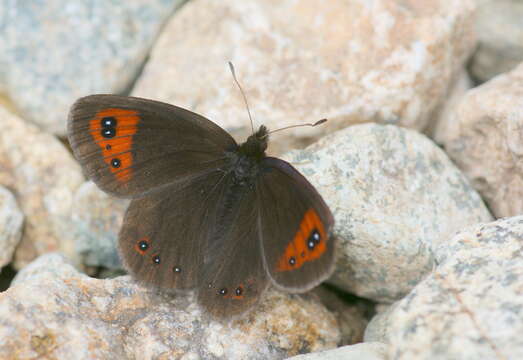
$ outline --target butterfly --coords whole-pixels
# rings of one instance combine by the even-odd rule
[[[142,98],[113,95],[92,95],[78,99],[72,106],[68,120],[68,138],[76,158],[80,163],[87,177],[96,183],[100,189],[114,196],[131,199],[119,235],[119,251],[125,268],[137,281],[167,289],[194,289],[197,294],[197,301],[211,316],[225,318],[242,314],[256,303],[270,284],[289,292],[305,292],[330,276],[334,263],[334,238],[331,234],[334,220],[329,208],[314,187],[289,163],[277,158],[266,156],[269,132],[263,125],[240,145],[223,129],[203,116],[176,106]]]

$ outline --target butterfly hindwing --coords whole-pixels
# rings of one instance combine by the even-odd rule
[[[113,95],[92,95],[80,99],[72,106],[69,117],[68,126],[69,139],[75,155],[88,177],[94,181],[102,190],[121,197],[137,197],[159,187],[178,181],[183,181],[196,177],[220,167],[226,162],[223,156],[225,150],[233,150],[238,146],[233,138],[216,124],[197,114],[169,104],[138,98]]]
[[[200,284],[198,291],[198,301],[211,315],[222,318],[241,314],[254,305],[260,298],[269,283],[263,264],[259,239],[258,207],[256,205],[256,194],[253,187],[235,184],[230,176],[226,192],[222,194],[220,210],[213,219],[208,219],[209,223],[213,228],[212,235],[208,242],[204,257],[204,265],[201,270]]]
[[[174,184],[141,198],[132,200],[125,216],[124,221],[119,237],[119,249],[126,269],[139,281],[164,288],[189,289],[197,286],[208,238],[213,230],[208,224],[209,219],[215,216],[219,210],[221,197],[225,190],[224,174],[218,170],[214,172],[186,182]]]
[[[288,163],[279,159],[268,157],[262,161],[262,172],[257,181],[257,186],[260,211],[260,235],[265,268],[274,285],[287,291],[300,292],[308,290],[317,285],[329,276],[333,269],[335,240],[331,233],[334,222],[331,212],[321,197],[311,184],[296,170]]]

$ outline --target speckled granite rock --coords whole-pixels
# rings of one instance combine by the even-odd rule
[[[307,144],[320,135],[354,123],[374,121],[399,124],[418,129],[424,128],[435,110],[443,101],[446,91],[474,47],[474,0],[450,1],[439,0],[373,1],[359,0],[355,1],[333,0],[325,3],[312,0],[261,1],[257,0],[233,1],[198,0],[190,2],[174,15],[155,45],[151,58],[133,91],[134,95],[158,99],[191,109],[206,116],[239,135],[245,135],[251,130],[243,101],[227,67],[227,60],[233,61],[250,103],[256,123],[264,123],[273,129],[327,117],[331,122],[320,127],[287,131],[274,137],[271,151],[278,152]]]
[[[179,358],[188,359],[279,359],[300,353],[322,350],[335,347],[340,338],[337,321],[319,302],[315,297],[291,295],[270,291],[255,311],[239,319],[224,323],[209,320],[200,310],[191,293],[174,295],[162,294],[140,286],[126,276],[108,280],[92,279],[78,272],[59,255],[49,254],[41,257],[20,272],[9,289],[0,294],[0,336],[2,343],[0,350],[0,358],[8,358],[14,354],[21,358],[33,358],[51,356],[56,359],[71,359],[71,353],[78,359],[108,358],[165,359]]]
[[[523,64],[509,73],[501,75],[482,85],[469,91],[449,116],[447,121],[454,124],[445,135],[444,149],[470,180],[473,185],[482,196],[496,217],[512,216],[523,214],[523,169],[522,165],[523,149]]]
[[[335,231],[339,238],[338,264],[334,274],[329,281],[335,285],[355,294],[381,302],[390,302],[398,299],[407,293],[432,270],[434,263],[433,251],[434,247],[447,240],[452,233],[468,225],[491,220],[491,216],[478,195],[441,149],[424,136],[416,132],[391,125],[364,124],[352,126],[325,137],[305,150],[290,152],[284,156],[314,184],[333,211],[336,222]]]
[[[118,236],[125,211],[129,203],[129,200],[112,197],[103,192],[92,182],[86,182],[77,190],[73,198],[74,202],[72,208],[72,220],[75,236],[76,249],[82,258],[82,263],[88,266],[102,266],[111,269],[121,269],[122,267],[116,247]]]
[[[354,345],[346,346],[331,350],[322,351],[322,352],[300,355],[287,359],[290,360],[362,360],[385,360],[387,359],[386,355],[387,345],[376,342],[372,342],[368,343],[362,343]]]
[[[7,93],[26,117],[48,131],[60,134],[65,134],[65,123],[70,105],[78,97],[92,93],[122,92],[129,87],[164,21],[183,0],[140,0],[128,1],[74,0],[65,2],[58,0],[27,0],[23,1],[3,1],[0,11],[0,88]]]
[[[467,93],[473,86],[473,84],[467,72],[463,70],[456,81],[450,89],[445,103],[434,116],[425,132],[431,138],[438,144],[443,144],[447,141],[447,137],[451,136],[459,131],[459,122],[451,115]]]
[[[324,286],[318,286],[310,292],[318,296],[329,311],[337,318],[341,334],[341,340],[339,345],[349,345],[362,342],[365,329],[368,323],[367,314],[372,312],[373,306],[362,301],[347,301],[336,293]]]
[[[479,40],[479,46],[470,63],[470,71],[475,78],[480,81],[486,81],[500,74],[511,70],[523,61],[523,17],[523,2],[520,0],[478,0],[478,13],[476,26]]]
[[[0,107],[0,121],[2,128],[0,135],[0,183],[12,190],[25,217],[22,240],[15,253],[15,267],[20,268],[42,253],[59,250],[72,258],[76,258],[70,220],[70,215],[74,192],[84,180],[79,166],[72,156],[59,140],[48,134],[41,132],[36,126],[26,123],[21,119]]]
[[[457,234],[448,242],[443,244],[434,252],[439,263],[438,267],[406,297],[392,306],[380,320],[370,326],[381,326],[382,330],[373,332],[385,334],[385,339],[390,345],[389,359],[523,359],[523,259],[523,216],[518,216],[468,228]]]
[[[0,253],[0,269],[11,261],[13,253],[21,238],[22,233],[23,215],[18,206],[14,197],[9,190],[2,186],[0,186],[0,247],[2,250]]]

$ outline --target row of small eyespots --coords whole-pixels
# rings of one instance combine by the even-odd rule
[[[137,242],[137,250],[141,255],[145,255],[150,246],[149,244],[149,240],[146,236]],[[235,295],[231,298],[239,299],[243,297],[244,288],[242,284],[235,289]],[[159,265],[161,262],[160,256],[155,254],[152,258],[152,263]],[[226,297],[228,293],[228,288],[221,288],[218,292],[219,295]],[[173,273],[181,273],[182,269],[178,266],[173,266]],[[213,284],[209,284],[209,288],[211,288]]]
[[[138,243],[137,244],[136,249],[141,255],[145,255],[145,253],[149,250],[150,244],[149,246],[150,241],[149,238],[145,237],[141,239],[140,239]],[[160,265],[161,261],[160,255],[157,254],[152,257],[152,263],[156,265]],[[174,266],[173,268],[173,272],[177,274],[181,273],[182,269],[180,266]]]
[[[228,288],[225,287],[218,290],[217,294],[222,296],[226,298],[239,299],[243,299],[244,287],[243,285],[239,285],[235,290],[233,295],[228,295],[229,291]],[[214,286],[210,283],[209,285],[208,283],[208,287],[211,288]]]

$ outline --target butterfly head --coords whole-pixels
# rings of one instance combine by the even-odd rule
[[[239,146],[239,152],[244,155],[248,157],[253,158],[260,160],[265,156],[265,151],[268,145],[268,130],[263,124],[255,133],[248,137],[246,141]]]

